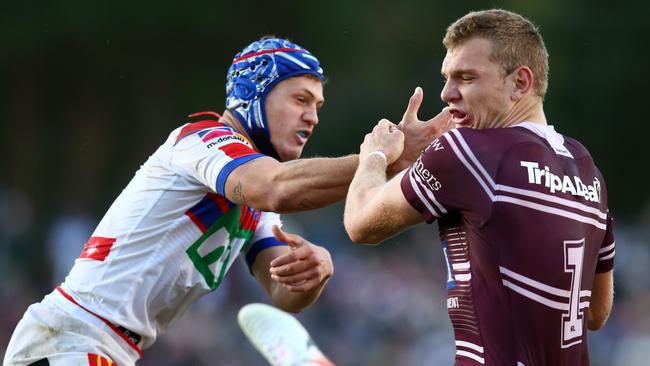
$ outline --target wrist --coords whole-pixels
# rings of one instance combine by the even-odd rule
[[[375,150],[366,155],[366,160],[371,159],[375,159],[379,160],[379,159],[383,160],[387,165],[388,163],[388,158],[386,154],[381,150]]]

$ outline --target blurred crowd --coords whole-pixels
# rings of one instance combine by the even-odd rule
[[[335,274],[318,302],[298,316],[323,351],[339,365],[414,365],[451,365],[455,353],[451,329],[445,306],[446,294],[444,264],[435,225],[420,225],[376,247],[351,244],[342,227],[342,205],[336,205],[315,212],[284,216],[285,228],[329,248],[335,262]],[[100,218],[77,212],[54,217],[46,228],[35,221],[34,204],[29,196],[16,189],[0,186],[0,274],[5,280],[0,283],[0,348],[2,355],[15,326],[28,304],[39,300],[61,282]],[[236,321],[237,311],[249,302],[267,302],[266,297],[249,273],[243,260],[235,264],[220,288],[200,300],[151,348],[145,351],[139,365],[265,365],[265,361],[246,340]],[[589,333],[593,366],[633,366],[650,365],[647,355],[650,344],[650,209],[636,222],[617,221],[616,282],[615,305],[610,319],[604,330]],[[45,233],[42,242],[34,242],[36,228]]]

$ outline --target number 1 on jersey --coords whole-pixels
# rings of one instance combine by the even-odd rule
[[[584,316],[584,311],[580,309],[580,292],[585,246],[585,239],[579,240],[570,240],[564,241],[564,247],[565,259],[564,272],[572,274],[569,298],[569,305],[568,314],[562,316],[562,348],[567,348],[581,342],[583,332]]]

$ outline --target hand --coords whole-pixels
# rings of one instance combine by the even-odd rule
[[[419,121],[417,114],[423,100],[423,92],[421,88],[417,87],[410,99],[406,110],[398,126],[405,136],[404,149],[398,160],[389,166],[389,172],[395,174],[405,169],[414,163],[426,147],[437,138],[444,133],[452,129],[451,115],[448,111],[448,108],[444,108],[438,115],[426,121]]]
[[[284,285],[289,291],[296,292],[306,292],[321,286],[324,281],[333,275],[333,263],[329,252],[324,248],[313,244],[298,235],[285,232],[276,225],[272,229],[277,239],[288,244],[292,251],[275,259],[271,262],[270,274],[272,279]]]
[[[360,147],[360,161],[365,160],[369,154],[375,151],[381,151],[386,155],[388,164],[394,162],[402,153],[404,142],[404,134],[399,130],[395,124],[386,119],[380,120],[371,133],[366,134],[364,141]]]

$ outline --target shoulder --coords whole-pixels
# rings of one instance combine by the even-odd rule
[[[178,128],[172,133],[173,145],[176,146],[180,144],[191,145],[202,144],[208,149],[217,148],[221,149],[226,145],[234,143],[247,147],[252,150],[252,144],[247,138],[239,133],[229,126],[219,121],[213,117],[219,117],[219,115],[213,112],[201,112],[189,116],[191,121]]]
[[[190,136],[197,136],[205,140],[209,138],[205,136],[209,134],[212,136],[219,136],[231,134],[235,134],[234,130],[228,126],[218,121],[221,116],[213,112],[200,112],[188,116],[190,121],[174,131],[175,135],[175,144],[184,139]]]
[[[567,148],[573,155],[575,159],[583,159],[585,158],[592,159],[591,155],[588,149],[579,141],[573,138],[569,137],[565,135],[562,135],[565,141],[565,145]]]

